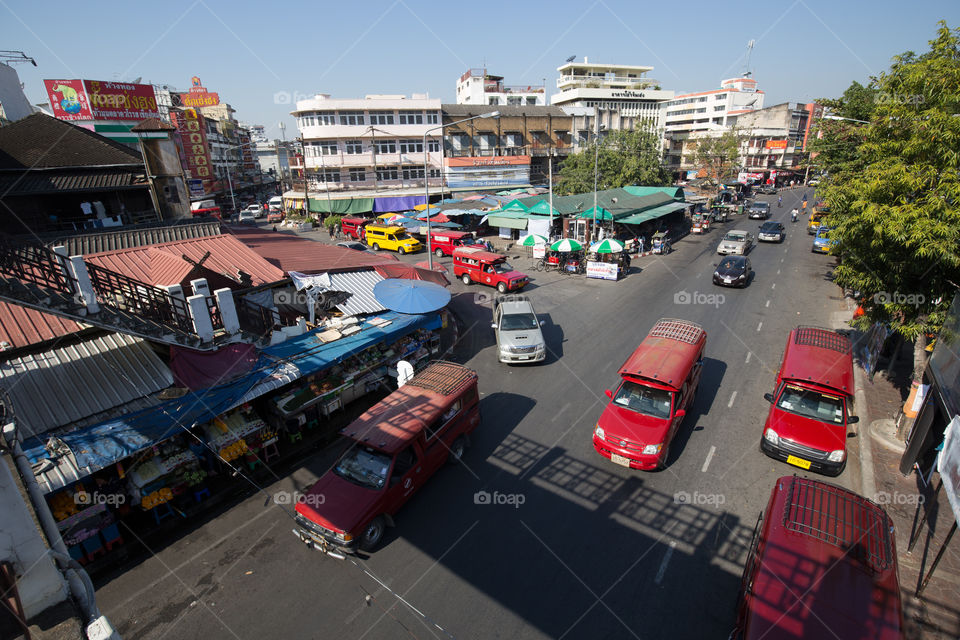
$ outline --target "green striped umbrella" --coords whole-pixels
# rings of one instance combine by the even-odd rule
[[[583,249],[583,245],[577,241],[569,238],[565,238],[554,243],[550,248],[552,251],[565,252],[579,251]]]
[[[521,237],[518,241],[519,246],[532,247],[546,244],[548,240],[546,237],[538,234],[531,234]]]
[[[601,253],[618,253],[624,250],[624,244],[617,240],[610,238],[608,238],[594,244],[590,248],[590,252]]]

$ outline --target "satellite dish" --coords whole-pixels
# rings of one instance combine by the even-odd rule
[[[398,381],[398,388],[401,387],[408,382],[414,377],[414,368],[407,360],[402,360],[397,363]]]
[[[574,61],[576,57],[577,56],[573,55],[569,57],[568,57],[565,62],[569,63]]]

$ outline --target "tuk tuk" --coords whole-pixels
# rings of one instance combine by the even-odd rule
[[[654,254],[668,254],[672,249],[667,233],[661,231],[652,235],[651,249]]]

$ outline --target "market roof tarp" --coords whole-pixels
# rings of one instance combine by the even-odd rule
[[[624,190],[633,195],[640,197],[657,193],[664,193],[677,200],[684,200],[684,192],[683,187],[675,186],[664,187],[648,186],[625,186]]]
[[[310,203],[309,208],[312,213],[354,214],[370,212],[374,210],[374,198],[346,198],[334,199],[318,198],[310,197]]]
[[[504,211],[493,214],[489,214],[487,218],[487,225],[505,228],[518,229],[527,229],[527,216],[526,212],[514,211]]]
[[[595,219],[603,221],[609,221],[614,219],[613,214],[602,207],[596,207],[596,213],[594,213],[594,207],[591,207],[581,213],[577,217],[581,219]]]
[[[529,210],[527,206],[519,200],[514,200],[505,206],[501,207],[500,211],[520,211],[525,212]]]
[[[81,477],[93,473],[198,423],[206,422],[236,406],[239,402],[253,399],[248,393],[259,385],[268,390],[270,379],[283,375],[286,382],[321,371],[379,342],[395,339],[418,328],[435,329],[441,326],[439,313],[410,315],[386,311],[378,316],[392,322],[383,328],[365,322],[358,332],[330,343],[319,342],[316,330],[262,350],[258,366],[250,374],[224,385],[196,392],[190,392],[179,398],[167,401],[154,407],[57,436],[68,447],[76,459],[77,474]],[[45,447],[50,433],[23,441],[24,452],[32,463],[54,457]],[[49,484],[44,490],[48,492],[64,486],[66,481],[56,486]]]
[[[640,224],[647,221],[662,217],[687,208],[690,203],[678,202],[668,203],[615,221],[620,224]]]
[[[597,192],[596,202],[597,206],[611,213],[615,221],[628,216],[665,204],[675,202],[675,199],[658,188],[649,194],[639,196],[631,193],[623,188],[615,188]],[[576,216],[593,207],[594,197],[592,192],[567,196],[555,196],[553,204],[555,209],[565,216]],[[543,195],[525,198],[519,201],[529,209],[546,199]]]
[[[543,199],[528,209],[529,213],[540,214],[549,216],[551,213],[549,199]],[[563,216],[558,209],[554,206],[552,213],[555,216]]]

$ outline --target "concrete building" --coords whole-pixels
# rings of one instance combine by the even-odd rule
[[[585,137],[589,131],[596,132],[601,125],[608,130],[629,130],[642,128],[657,132],[662,131],[666,118],[666,103],[674,98],[674,92],[662,90],[660,82],[646,76],[654,68],[649,66],[600,64],[590,63],[585,56],[583,63],[571,62],[558,67],[560,76],[557,80],[558,93],[551,95],[551,105],[562,107],[585,107],[594,109],[594,116],[586,122],[587,128],[576,132],[578,145],[586,142]]]
[[[821,114],[823,108],[815,103],[784,103],[740,115],[737,122],[737,128],[744,137],[741,147],[740,162],[745,172],[759,175],[769,171],[776,171],[782,180],[785,170],[799,173],[807,156],[806,150],[812,124]]]
[[[443,122],[447,124],[499,110],[500,118],[480,118],[444,129],[444,176],[449,189],[477,189],[547,183],[550,159],[555,174],[562,159],[572,151],[571,133],[573,118],[556,106],[503,106],[443,105]]]
[[[667,102],[664,132],[664,164],[672,170],[691,170],[696,168],[694,159],[697,139],[704,136],[720,135],[734,127],[740,116],[763,108],[764,93],[758,89],[756,80],[749,77],[739,77],[721,81],[720,88],[707,91],[678,94],[674,99]]]
[[[298,101],[292,114],[297,120],[299,133],[303,141],[307,180],[310,189],[318,191],[341,191],[394,192],[415,188],[421,193],[426,179],[432,186],[440,186],[443,154],[439,129],[429,136],[424,149],[424,133],[441,124],[441,101],[422,94],[414,94],[409,98],[402,95],[368,95],[361,99],[335,99],[326,94],[317,94],[314,98]],[[303,167],[290,165],[296,171]],[[424,175],[425,159],[428,176]]]
[[[0,62],[0,126],[19,120],[33,113],[33,108],[24,93],[17,71],[9,65]]]
[[[486,68],[473,68],[467,70],[458,80],[456,88],[456,104],[468,105],[517,106],[546,106],[545,95],[545,85],[504,85],[504,77],[488,74]]]

